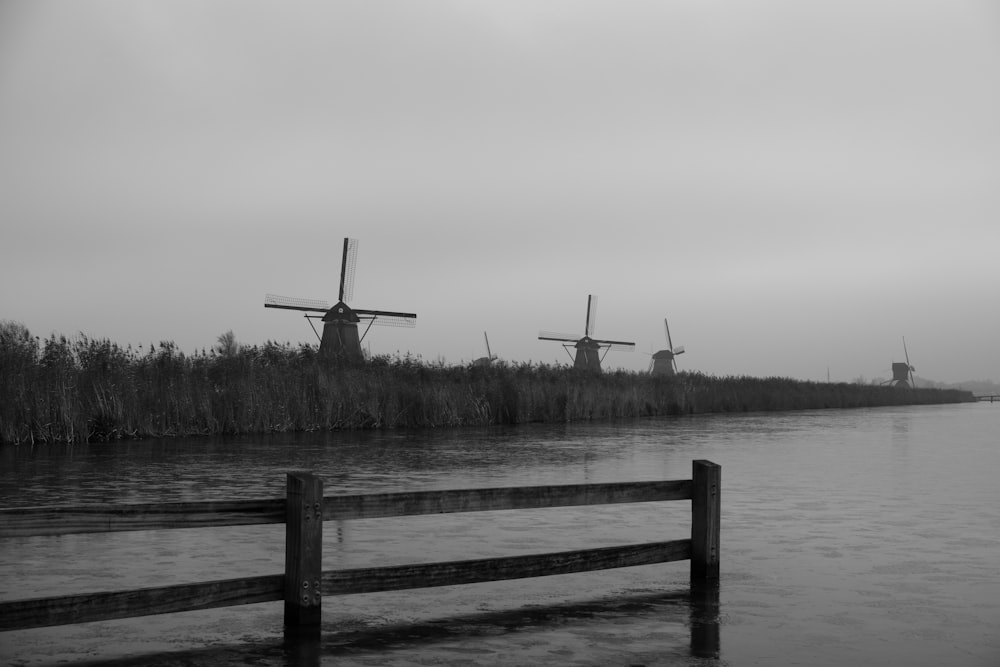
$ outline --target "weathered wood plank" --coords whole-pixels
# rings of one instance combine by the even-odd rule
[[[690,558],[691,543],[689,539],[618,546],[583,550],[509,557],[333,571],[323,572],[323,595],[343,595],[484,582],[582,572],[684,560]]]
[[[344,520],[428,514],[677,500],[691,499],[691,480],[498,488],[332,496],[324,498],[324,520]],[[259,500],[63,506],[0,509],[0,538],[44,535],[266,524],[285,522],[285,498]]]
[[[661,501],[691,499],[692,480],[667,481],[494,488],[335,496],[324,498],[324,520],[351,520],[427,514],[524,509],[552,507]]]
[[[321,605],[323,484],[321,479],[311,473],[299,472],[287,474],[287,501],[284,606],[284,624],[289,627],[319,626],[321,622]]]
[[[182,528],[210,527],[281,523],[285,522],[285,498],[260,500],[183,502],[169,503],[35,507],[0,509],[0,538],[30,536]]]
[[[721,489],[721,466],[706,460],[694,460],[693,465],[692,523],[691,528],[691,579],[719,579],[720,545]]]
[[[691,499],[691,480],[531,487],[518,487],[334,496],[324,498],[324,520],[341,520],[444,513],[677,500]],[[264,524],[285,522],[285,498],[259,500],[36,507],[0,509],[0,538],[26,536]]]
[[[322,595],[338,595],[431,587],[573,573],[685,560],[690,557],[690,539],[544,554],[323,572],[321,581]],[[112,592],[104,592],[0,602],[0,631],[63,625],[283,600],[285,576],[281,575],[264,576]]]
[[[117,592],[105,592],[0,602],[0,630],[14,630],[98,621],[283,600],[283,578],[281,574],[159,587]]]

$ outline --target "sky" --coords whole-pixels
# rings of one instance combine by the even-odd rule
[[[541,329],[583,335],[588,294],[598,295],[595,337],[636,342],[635,352],[609,352],[604,367],[646,371],[652,352],[666,347],[663,322],[667,317],[680,368],[715,375],[779,376],[821,381],[889,379],[891,362],[904,360],[903,339],[918,376],[941,382],[1000,378],[1000,6],[993,0],[631,0],[348,0],[333,2],[230,0],[0,0],[0,319],[24,324],[34,335],[85,335],[133,345],[172,341],[186,353],[210,347],[228,330],[243,344],[317,342],[300,313],[263,308],[266,293],[336,302],[344,237],[359,239],[352,307],[418,313],[416,328],[373,328],[364,341],[373,354],[408,354],[456,364],[486,355],[484,331],[493,353],[510,362],[571,362],[560,343],[536,339]]]

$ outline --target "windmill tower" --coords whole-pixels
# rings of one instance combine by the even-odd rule
[[[583,336],[541,331],[537,337],[541,340],[553,340],[563,342],[563,346],[569,354],[570,343],[576,350],[575,356],[570,354],[576,368],[591,369],[601,373],[601,363],[608,352],[612,349],[624,351],[633,351],[635,342],[604,340],[592,338],[595,332],[596,318],[596,296],[588,294],[587,313],[585,329]],[[600,348],[605,348],[603,356]]]
[[[486,367],[490,366],[497,357],[491,353],[488,337],[484,330],[484,336],[487,352],[487,356],[476,359],[473,363],[476,366]]]
[[[659,375],[672,376],[677,374],[677,363],[675,357],[685,351],[683,346],[673,347],[668,323],[666,317],[664,320],[666,341],[668,342],[668,349],[658,351],[652,355],[649,371],[651,375]]]
[[[305,311],[305,316],[320,340],[320,355],[353,362],[361,362],[364,358],[361,343],[372,325],[415,327],[416,314],[379,310],[351,308],[346,303],[353,299],[354,277],[358,242],[354,239],[345,238],[344,242],[338,302],[331,308],[326,301],[286,297],[270,294],[265,296],[265,307]],[[321,337],[312,323],[312,319],[321,319],[323,323],[323,332]],[[359,324],[365,327],[359,334]],[[309,313],[324,313],[316,316]]]
[[[915,382],[913,378],[913,372],[915,369],[910,363],[908,357],[908,353],[906,348],[905,337],[903,337],[904,354],[906,361],[905,363],[897,362],[892,363],[892,369],[893,377],[890,382],[896,387],[907,388],[915,388]]]

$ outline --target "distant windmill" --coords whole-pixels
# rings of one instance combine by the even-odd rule
[[[683,346],[673,347],[668,323],[666,317],[664,320],[666,341],[668,342],[668,349],[658,351],[652,355],[649,371],[651,375],[662,375],[671,376],[677,374],[677,363],[675,357],[685,351]]]
[[[611,349],[626,351],[634,350],[635,343],[631,342],[604,340],[599,340],[592,337],[595,332],[596,318],[596,296],[588,294],[587,315],[584,336],[541,331],[539,335],[539,340],[552,340],[564,342],[564,347],[568,353],[571,342],[576,350],[574,362],[574,367],[590,369],[600,372],[603,359]],[[602,347],[606,348],[603,355],[599,353]]]
[[[317,335],[320,340],[320,353],[325,356],[336,357],[357,363],[364,359],[361,347],[361,342],[372,325],[414,327],[417,314],[367,309],[354,309],[346,304],[352,300],[358,241],[354,239],[345,238],[344,242],[338,302],[331,308],[326,301],[286,297],[270,294],[265,297],[265,307],[306,311],[306,319],[321,319],[324,323],[322,336]],[[358,327],[359,323],[365,323],[364,331],[359,335]],[[310,315],[309,312],[321,312],[325,315]],[[311,321],[310,326],[317,332]]]
[[[477,359],[472,363],[477,366],[490,366],[497,356],[492,354],[490,348],[489,344],[488,337],[484,330],[484,336],[486,347],[487,353],[487,357],[481,357]]]
[[[890,382],[895,386],[905,388],[915,387],[915,382],[913,376],[914,367],[910,364],[906,347],[905,337],[903,337],[904,354],[906,361],[905,363],[897,362],[892,363],[892,369],[893,377]]]

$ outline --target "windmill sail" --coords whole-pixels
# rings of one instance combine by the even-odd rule
[[[344,302],[353,301],[354,278],[356,267],[356,263],[358,244],[357,240],[345,238],[344,241],[339,294],[339,301]]]
[[[585,336],[592,336],[596,335],[596,317],[597,297],[594,295],[588,295],[587,316],[585,330]]]
[[[353,311],[358,315],[360,319],[371,319],[373,325],[382,326],[406,327],[410,328],[414,327],[416,323],[416,314],[387,311],[363,310],[358,309]]]
[[[583,337],[583,336],[571,334],[566,334],[548,331],[540,331],[538,338],[542,340],[550,340],[566,342],[575,342]]]
[[[291,309],[291,310],[310,311],[325,312],[329,309],[329,305],[326,301],[283,296],[271,294],[266,294],[264,306],[268,308]]]

